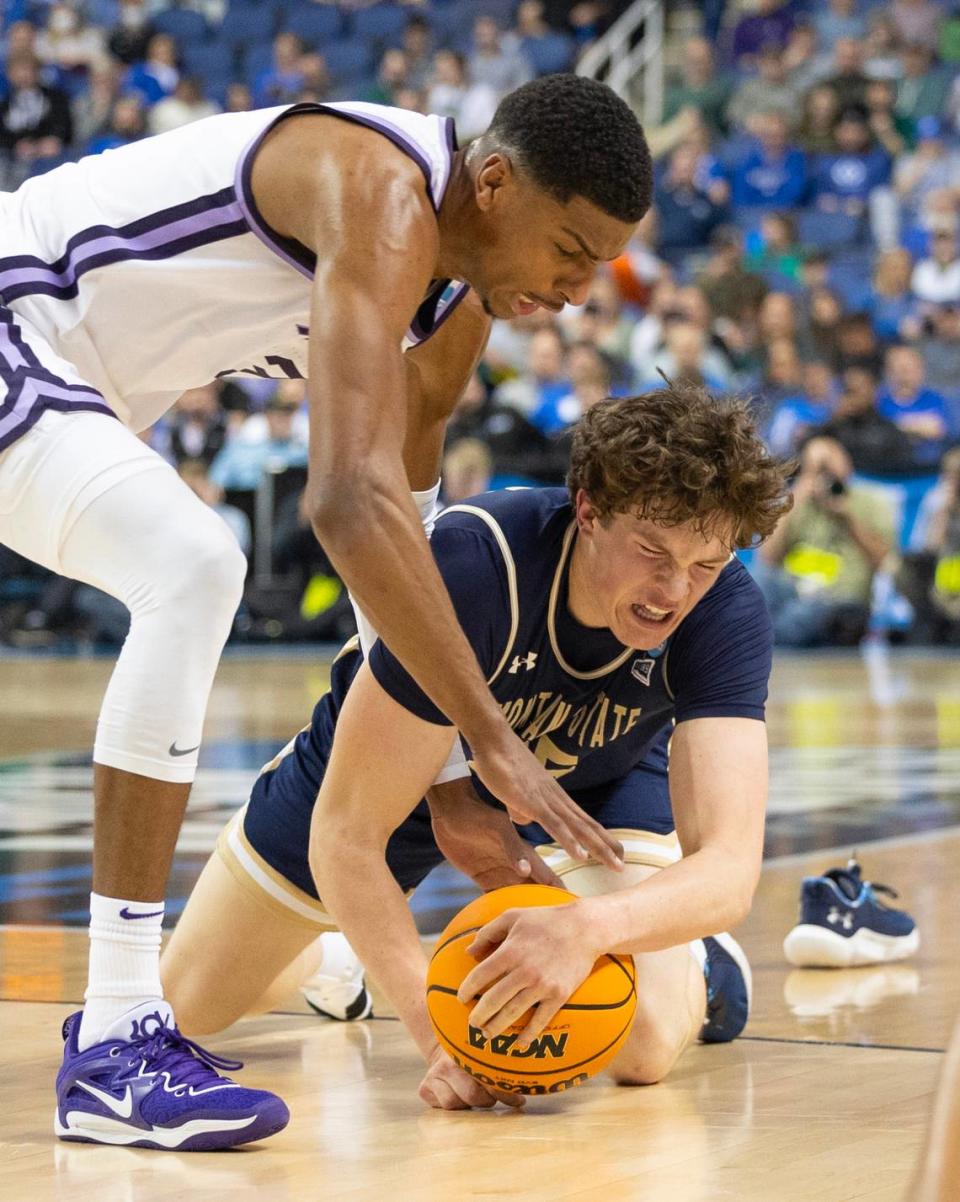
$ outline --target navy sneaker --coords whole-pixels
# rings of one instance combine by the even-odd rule
[[[179,1033],[167,1002],[150,1001],[131,1010],[108,1029],[104,1040],[80,1052],[77,1042],[81,1013],[72,1014],[63,1025],[64,1059],[56,1080],[57,1102],[54,1125],[56,1135],[65,1140],[187,1151],[213,1151],[265,1138],[286,1127],[290,1113],[282,1100],[269,1092],[245,1088],[220,1075],[218,1070],[234,1071],[243,1065],[213,1055]]]
[[[700,1037],[703,1043],[722,1043],[732,1041],[741,1034],[749,1018],[752,996],[752,976],[749,964],[742,947],[728,934],[722,933],[702,940],[706,953],[704,968],[707,990],[707,1010]]]
[[[850,967],[880,964],[902,959],[913,954],[919,948],[919,935],[914,920],[906,913],[888,906],[877,897],[879,893],[896,899],[897,893],[888,887],[862,880],[860,864],[852,858],[845,868],[830,869],[821,876],[803,878],[800,921],[786,936],[783,946],[786,959],[796,967]]]

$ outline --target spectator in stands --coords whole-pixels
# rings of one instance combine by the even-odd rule
[[[146,0],[120,0],[117,23],[108,36],[108,48],[111,54],[124,64],[131,65],[144,59],[153,31]]]
[[[216,384],[210,384],[203,387],[189,390],[181,396],[169,417],[170,454],[176,464],[188,459],[210,466],[227,441],[227,414],[220,402],[220,387]],[[236,389],[238,385],[230,384],[229,388]]]
[[[552,429],[544,430],[549,435],[555,435],[571,427],[595,404],[611,395],[611,368],[605,357],[599,349],[588,341],[581,341],[570,346],[567,358],[567,372],[572,386],[569,392],[557,401],[555,409],[556,421]],[[558,465],[558,478],[562,478],[564,465],[561,461]],[[569,444],[565,451],[569,455]]]
[[[497,396],[501,403],[512,405],[527,415],[537,428],[543,430],[554,428],[553,413],[557,400],[569,391],[570,383],[566,374],[564,341],[558,327],[552,323],[535,331],[529,342],[525,370],[519,377],[505,381],[498,389]],[[537,414],[546,424],[541,427]]]
[[[836,387],[832,372],[827,364],[818,360],[804,362],[801,371],[801,386],[795,395],[786,397],[776,406],[768,427],[767,442],[773,453],[784,458],[796,455],[813,431],[830,420],[836,400]]]
[[[252,538],[250,522],[245,513],[235,506],[223,502],[223,489],[211,481],[209,474],[209,464],[204,458],[187,458],[178,463],[178,474],[190,488],[204,503],[215,511],[232,531],[240,548],[246,556],[250,553]]]
[[[403,32],[402,48],[406,56],[408,77],[411,86],[422,90],[427,88],[433,69],[434,40],[430,22],[420,14],[414,13],[408,20]]]
[[[408,85],[402,85],[395,90],[392,103],[395,107],[419,114],[426,114],[426,93]]]
[[[680,381],[692,383],[716,393],[724,391],[725,379],[710,373],[710,356],[711,348],[708,334],[681,312],[668,313],[665,321],[663,345],[653,360],[651,376],[643,382],[642,387],[648,389],[663,387],[664,383],[660,371],[673,383]]]
[[[807,167],[804,152],[789,143],[787,123],[779,113],[762,114],[758,144],[733,171],[732,198],[735,206],[745,208],[784,208],[799,205],[802,201],[807,187]]]
[[[614,376],[626,375],[629,371],[630,344],[634,323],[625,315],[620,295],[615,283],[609,276],[598,274],[592,282],[587,300],[575,318],[576,341],[588,341],[595,345],[613,365]]]
[[[915,472],[916,468],[909,439],[892,421],[880,414],[877,405],[877,377],[869,368],[854,366],[843,371],[841,395],[828,422],[821,428],[821,432],[839,441],[848,453],[858,473],[893,476]]]
[[[465,438],[452,443],[443,456],[441,480],[442,484],[442,502],[446,505],[452,505],[489,490],[493,474],[493,458],[487,445],[479,439]]]
[[[301,41],[294,33],[282,32],[275,37],[273,44],[273,65],[261,72],[254,81],[253,96],[256,108],[293,102],[303,88],[303,78],[301,67],[303,48]]]
[[[739,231],[732,227],[721,227],[712,235],[710,254],[697,282],[706,297],[715,316],[727,322],[739,320],[745,313],[755,315],[768,289],[762,277],[756,273],[745,269],[743,261],[743,239]]]
[[[683,46],[680,81],[666,88],[664,104],[664,121],[670,121],[686,109],[696,112],[714,137],[725,137],[728,131],[726,111],[731,93],[731,82],[716,70],[713,47],[705,38],[695,37],[686,40]]]
[[[73,134],[73,142],[76,147],[84,148],[96,137],[106,132],[109,127],[114,104],[119,93],[120,68],[116,60],[105,60],[91,70],[86,87],[71,100],[71,111]]]
[[[454,118],[459,139],[465,142],[483,132],[489,125],[498,102],[497,93],[487,84],[479,84],[469,80],[465,57],[456,50],[442,49],[434,55],[432,73],[428,81],[427,108],[430,113]]]
[[[921,336],[916,345],[923,358],[927,386],[956,402],[960,401],[960,305],[942,305],[936,307],[923,323]],[[955,433],[958,426],[955,407],[951,428]]]
[[[898,86],[896,112],[902,117],[915,123],[926,117],[938,117],[946,108],[950,86],[949,78],[933,66],[932,51],[922,44],[908,44],[903,47],[901,54],[903,70]]]
[[[302,83],[298,98],[299,102],[307,101],[315,103],[330,100],[331,90],[331,82],[326,62],[322,55],[316,52],[311,52],[302,55],[299,63]]]
[[[897,588],[913,607],[915,618],[910,634],[912,642],[955,642],[960,634],[960,447],[945,453],[938,482],[924,497],[911,533],[908,552],[903,556],[896,577]]]
[[[91,70],[106,63],[106,41],[103,30],[84,23],[81,13],[66,3],[55,3],[49,8],[45,27],[35,39],[35,53],[40,62],[57,68],[61,73],[63,81],[72,92],[82,88]]]
[[[901,247],[889,250],[878,256],[869,303],[869,311],[875,332],[880,341],[887,342],[916,338],[920,332],[920,323],[918,319],[918,305],[910,286],[913,264],[909,251]]]
[[[896,24],[885,9],[875,8],[868,15],[869,30],[866,38],[865,49],[864,70],[871,79],[895,82],[902,75],[903,65],[899,53],[899,37]]]
[[[503,34],[494,17],[482,15],[475,20],[473,30],[473,48],[468,60],[470,77],[476,82],[485,84],[492,88],[499,97],[515,89],[534,77],[532,68],[520,49],[519,40],[514,34]]]
[[[251,111],[254,106],[253,96],[248,85],[242,82],[233,82],[227,87],[225,108],[225,112],[244,112]]]
[[[765,344],[766,362],[761,389],[762,403],[765,410],[773,413],[784,403],[801,396],[803,372],[796,341],[789,337],[779,337]]]
[[[960,303],[960,254],[956,227],[936,229],[931,236],[929,256],[916,263],[911,280],[911,288],[918,300],[929,306]]]
[[[831,72],[831,52],[824,49],[825,43],[820,40],[814,27],[808,22],[796,26],[791,34],[784,52],[784,63],[790,81],[796,89],[799,95],[804,95],[812,88],[816,86]]]
[[[863,45],[854,39],[842,38],[835,43],[833,71],[826,81],[836,92],[840,111],[856,106],[865,107],[866,101],[866,90],[870,80],[863,70]]]
[[[168,35],[159,33],[150,38],[145,60],[130,67],[123,79],[122,86],[124,90],[138,95],[144,107],[149,107],[173,93],[179,79],[176,42]]]
[[[670,274],[670,270],[657,254],[657,216],[655,207],[651,206],[621,255],[610,264],[610,271],[624,304],[642,309],[649,303],[653,289],[660,280]]]
[[[757,75],[745,79],[733,93],[726,112],[728,123],[736,129],[743,130],[755,136],[761,136],[761,124],[764,114],[778,113],[790,127],[795,124],[801,94],[786,72],[783,50],[772,44],[763,46],[757,58]]]
[[[924,211],[932,194],[945,189],[952,191],[960,177],[960,156],[948,147],[944,138],[942,125],[938,117],[928,116],[916,121],[916,148],[913,153],[899,159],[894,174],[894,189],[901,203],[906,223],[927,226]]]
[[[147,124],[150,134],[158,134],[172,130],[212,115],[220,111],[219,106],[204,96],[200,81],[194,77],[184,76],[180,78],[173,94],[155,105],[149,112]]]
[[[544,475],[544,464],[553,462],[550,443],[542,433],[513,406],[500,404],[494,390],[487,388],[479,373],[474,372],[447,426],[446,443],[448,449],[463,439],[480,440],[489,448],[493,458],[493,472],[495,476],[509,480],[556,480],[556,476]]]
[[[767,344],[779,339],[786,339],[795,343],[799,336],[797,312],[793,299],[789,294],[781,291],[770,291],[765,296],[758,313],[759,328],[762,341]]]
[[[883,363],[883,350],[877,338],[869,314],[862,312],[846,312],[837,325],[837,335],[836,344],[838,360],[842,369],[853,367],[867,368],[873,375],[879,374]]]
[[[754,271],[759,271],[773,288],[780,289],[787,287],[792,291],[799,287],[803,264],[803,251],[797,238],[797,225],[790,213],[765,213],[760,223],[759,238],[751,253],[747,257],[747,266]]]
[[[697,158],[695,150],[691,146],[683,144],[672,153],[667,171],[660,177],[655,192],[655,201],[660,223],[659,252],[668,263],[678,267],[691,254],[704,246],[713,230],[727,219],[728,211],[726,207],[714,203],[708,194],[698,187],[695,180]]]
[[[839,356],[837,344],[837,328],[843,312],[839,299],[833,291],[826,287],[815,287],[809,291],[807,310],[808,326],[813,353],[819,358],[829,363],[833,369],[839,368]]]
[[[896,345],[887,350],[885,378],[878,397],[878,411],[890,420],[910,439],[914,461],[921,466],[937,466],[951,432],[951,417],[944,397],[928,387],[925,376],[924,360],[919,350],[912,346]]]
[[[109,124],[105,132],[91,140],[83,153],[95,154],[134,142],[145,134],[145,117],[139,97],[133,94],[119,96],[114,103]]]
[[[730,187],[726,169],[719,156],[714,151],[708,126],[701,120],[697,119],[691,123],[689,132],[682,143],[693,150],[696,159],[694,178],[697,187],[709,196],[714,205],[727,206],[730,198]],[[648,221],[657,212],[653,207],[643,221]]]
[[[803,113],[796,135],[798,145],[809,154],[833,153],[837,148],[834,133],[839,111],[839,103],[836,90],[830,84],[818,84],[806,94],[803,105]]]
[[[873,578],[894,548],[893,522],[885,504],[872,492],[852,482],[853,465],[846,451],[836,440],[823,436],[810,439],[803,449],[800,470],[794,485],[794,505],[759,551],[758,581],[766,596],[773,623],[775,642],[781,646],[802,647],[857,644],[868,628]]]
[[[794,19],[790,6],[783,0],[757,0],[756,9],[742,17],[735,27],[733,38],[733,55],[739,68],[750,68],[765,45],[773,45],[781,50],[785,48],[794,26]]]
[[[374,103],[394,106],[396,94],[400,89],[409,85],[409,66],[407,58],[403,50],[395,48],[386,50],[380,60],[377,76],[370,87],[366,89],[362,99]]]
[[[894,82],[884,79],[870,81],[866,91],[867,119],[870,130],[877,142],[881,146],[892,156],[900,156],[911,143],[915,134],[911,123],[898,115],[895,110],[896,96],[896,86]]]
[[[858,12],[857,0],[828,0],[828,4],[812,14],[812,23],[822,44],[830,46],[842,38],[862,41],[868,32],[866,18]]]
[[[213,461],[210,470],[210,480],[224,489],[252,490],[256,489],[265,471],[273,469],[280,470],[293,466],[305,466],[307,462],[307,447],[302,438],[297,437],[294,428],[294,419],[300,408],[300,403],[288,401],[281,395],[275,395],[268,403],[265,413],[266,437],[255,439],[237,437],[226,444]]]
[[[58,164],[72,137],[72,125],[68,98],[63,90],[41,84],[39,78],[39,62],[31,54],[20,54],[7,61],[8,93],[0,102],[0,182],[5,189],[14,190],[28,175],[38,173]]]
[[[895,197],[890,186],[892,160],[885,148],[874,144],[864,110],[849,109],[841,112],[834,130],[836,148],[835,152],[814,156],[811,165],[811,199],[815,209],[826,215],[840,215],[859,223],[862,239],[870,231],[877,246],[887,249],[896,244],[898,222]]]
[[[893,0],[890,9],[890,14],[900,39],[903,43],[922,45],[932,52],[937,49],[941,24],[944,18],[943,6],[930,0]]]

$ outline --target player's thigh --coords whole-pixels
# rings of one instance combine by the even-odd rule
[[[161,959],[161,979],[180,1026],[188,1034],[207,1034],[223,1029],[255,1009],[283,972],[309,948],[323,928],[307,922],[275,905],[252,884],[239,878],[217,850],[206,864]]]

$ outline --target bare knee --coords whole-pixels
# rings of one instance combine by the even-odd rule
[[[161,958],[161,980],[165,998],[170,1002],[178,1028],[187,1036],[204,1036],[219,1033],[244,1016],[243,1012],[222,987],[208,979],[207,974],[184,964],[174,948],[168,948]]]
[[[640,1086],[653,1085],[663,1080],[673,1068],[687,1046],[688,1032],[674,1018],[652,1013],[641,1003],[638,1007],[637,1016],[629,1037],[608,1071],[615,1083],[626,1086]]]

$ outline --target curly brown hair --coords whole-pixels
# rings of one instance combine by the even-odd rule
[[[631,513],[669,527],[692,521],[705,538],[719,532],[732,548],[753,547],[768,536],[793,503],[786,483],[793,466],[773,458],[762,442],[748,403],[740,398],[716,398],[700,385],[680,381],[641,395],[604,400],[588,410],[575,428],[567,484],[574,502],[580,488],[586,491],[601,520],[618,513]]]

